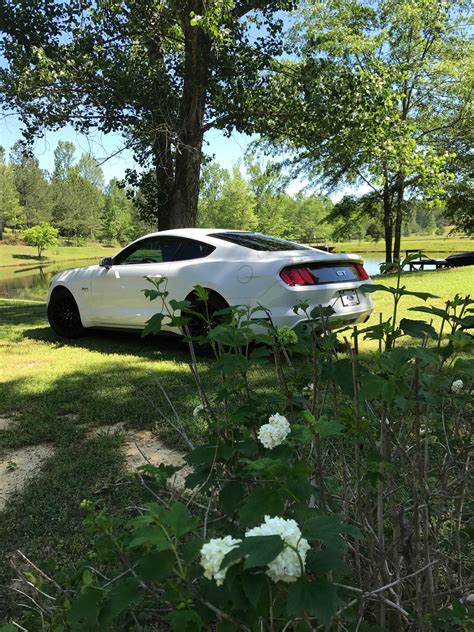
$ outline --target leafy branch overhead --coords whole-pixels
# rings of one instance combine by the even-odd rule
[[[229,131],[236,124],[243,129],[247,123],[247,94],[258,84],[261,71],[268,67],[269,60],[282,52],[281,33],[283,24],[280,12],[294,8],[291,0],[263,0],[256,2],[213,2],[206,4],[193,0],[161,4],[151,1],[118,3],[107,0],[91,3],[52,3],[36,0],[26,5],[21,1],[9,0],[0,9],[2,32],[0,45],[7,64],[0,69],[1,99],[4,105],[20,112],[29,140],[46,128],[55,129],[68,123],[81,132],[97,129],[103,132],[118,132],[124,135],[127,147],[132,149],[140,165],[152,173],[148,193],[153,216],[161,229],[195,225],[204,130],[215,126]],[[255,25],[262,35],[252,36]]]

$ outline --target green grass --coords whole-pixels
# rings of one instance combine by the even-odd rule
[[[405,250],[420,250],[426,253],[450,253],[468,251],[474,250],[474,239],[458,237],[432,236],[412,236],[408,237],[403,237],[401,243],[401,255],[405,256]],[[363,241],[352,240],[347,242],[335,242],[335,248],[337,252],[378,253],[385,254],[385,247],[383,239],[377,242],[363,240]]]
[[[47,265],[54,262],[72,261],[90,259],[96,259],[98,263],[102,257],[108,256],[112,256],[120,250],[120,246],[110,247],[95,243],[81,246],[59,246],[48,249],[43,253],[42,259],[38,258],[36,248],[24,245],[10,245],[0,244],[0,268],[4,266],[33,266],[38,264]]]

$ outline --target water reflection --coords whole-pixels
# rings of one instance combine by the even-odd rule
[[[52,277],[59,272],[74,267],[84,267],[89,265],[93,265],[98,263],[97,259],[89,260],[58,262],[52,265],[38,265],[30,267],[20,267],[13,270],[9,268],[0,269],[0,275],[6,274],[4,278],[0,278],[0,297],[7,298],[13,298],[33,300],[46,300],[49,283]]]

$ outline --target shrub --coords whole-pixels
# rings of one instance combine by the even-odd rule
[[[297,305],[307,327],[293,332],[275,330],[265,309],[234,308],[217,312],[210,319],[193,311],[189,302],[168,302],[162,279],[144,293],[151,299],[162,299],[169,310],[150,319],[146,332],[158,332],[165,317],[186,330],[189,316],[207,319],[207,337],[189,338],[191,367],[201,402],[194,412],[206,420],[207,433],[201,445],[194,447],[183,426],[176,426],[191,447],[185,461],[192,467],[183,490],[168,484],[177,467],[144,465],[137,473],[144,493],[128,520],[116,519],[107,507],[88,500],[83,503],[92,540],[91,551],[72,578],[73,593],[41,583],[57,600],[43,605],[53,629],[95,630],[170,629],[178,631],[213,630],[469,630],[474,620],[463,600],[469,585],[469,516],[466,506],[469,469],[471,390],[474,366],[463,354],[473,347],[473,300],[457,296],[442,309],[422,305],[415,310],[441,320],[438,331],[428,322],[407,319],[397,322],[398,303],[409,293],[401,286],[400,267],[397,286],[367,285],[364,290],[391,292],[395,309],[389,321],[351,334],[379,339],[384,350],[366,357],[356,354],[357,343],[339,354],[336,336],[330,329],[331,310]],[[215,354],[213,368],[221,377],[217,393],[208,393],[195,360],[194,342],[209,344]],[[267,392],[254,386],[262,371],[272,369],[274,384]],[[208,299],[205,289],[195,288],[199,299]],[[424,302],[431,296],[418,293]]]
[[[58,244],[58,230],[47,223],[42,223],[24,231],[24,240],[26,244],[37,248],[38,254],[38,258],[42,258],[42,254],[44,250]]]

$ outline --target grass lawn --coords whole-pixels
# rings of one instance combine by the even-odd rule
[[[398,314],[400,318],[422,319],[430,316],[419,312],[408,311],[410,307],[424,304],[443,307],[446,301],[458,294],[462,296],[474,296],[474,266],[463,267],[444,270],[434,270],[419,272],[405,273],[402,278],[401,285],[412,291],[427,292],[440,297],[436,299],[429,299],[425,302],[415,297],[403,297],[400,303]],[[385,320],[391,315],[393,307],[393,300],[391,295],[386,292],[378,292],[372,295],[374,302],[374,311],[367,325],[374,324],[379,321],[379,316],[381,312]],[[392,275],[381,275],[372,278],[373,282],[396,287],[396,277]],[[436,318],[433,324],[436,328],[437,323]]]
[[[121,249],[119,246],[109,247],[99,244],[94,243],[82,246],[59,246],[48,249],[44,252],[42,258],[38,259],[36,247],[22,245],[0,245],[0,268],[4,266],[29,266],[41,264],[46,265],[55,262],[68,261],[72,261],[84,259],[97,259],[97,263],[103,257],[108,256],[112,256]]]
[[[408,237],[402,237],[401,246],[401,255],[405,256],[405,250],[420,250],[425,253],[447,253],[445,254],[474,250],[474,239],[464,238],[457,236],[452,237],[440,236],[412,236]],[[377,242],[369,241],[360,241],[355,240],[347,242],[335,242],[336,252],[378,253],[385,254],[385,247],[383,239]]]
[[[76,342],[59,341],[48,327],[44,303],[0,299],[0,418],[13,419],[13,425],[0,430],[0,457],[24,446],[46,444],[54,450],[36,477],[8,503],[4,512],[0,514],[0,586],[8,584],[9,568],[6,559],[18,547],[47,570],[52,570],[52,558],[61,566],[82,553],[87,547],[86,536],[77,528],[84,516],[79,504],[83,498],[104,498],[119,511],[131,503],[132,486],[117,485],[116,481],[124,469],[119,436],[89,434],[93,428],[123,422],[130,428],[154,429],[165,442],[175,447],[181,447],[176,434],[162,416],[172,417],[172,412],[158,384],[163,386],[192,437],[198,439],[203,430],[202,423],[191,414],[199,399],[187,363],[187,347],[173,338],[140,339],[138,335],[110,333],[91,333]],[[474,292],[473,268],[460,268],[451,270],[405,274],[402,282],[410,289],[432,292],[441,298],[426,302],[439,305],[457,293],[464,295]],[[388,318],[392,308],[389,295],[377,292],[372,322],[378,322],[380,312]],[[208,363],[202,362],[200,366],[202,377],[210,395],[214,394],[218,382]],[[268,391],[268,375],[263,371],[253,376],[252,388],[263,395]],[[417,313],[407,311],[408,307],[422,303],[417,299],[407,298],[402,301],[400,315],[416,319]],[[361,342],[361,351],[376,349],[376,343]],[[394,285],[394,277],[379,277],[375,281]],[[9,476],[8,470],[2,470],[0,476]]]

